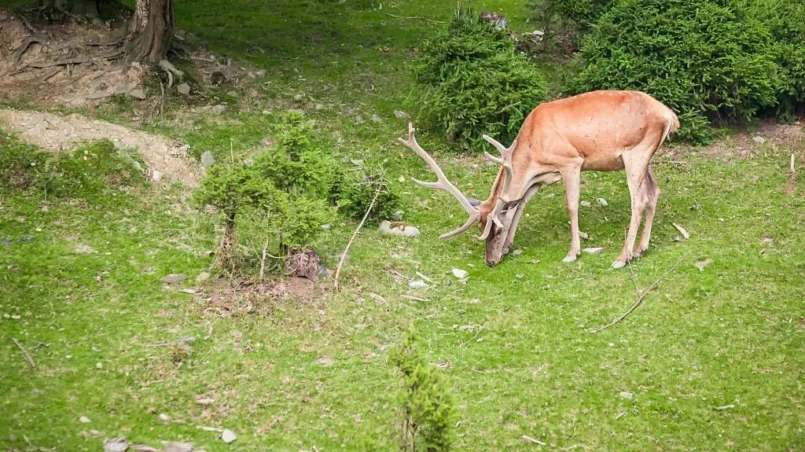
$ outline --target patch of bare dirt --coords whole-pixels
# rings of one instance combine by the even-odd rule
[[[314,282],[306,278],[293,277],[281,281],[269,282],[257,282],[248,280],[228,279],[222,279],[217,282],[210,295],[204,298],[204,311],[214,313],[223,316],[230,316],[237,313],[250,313],[254,311],[263,311],[282,301],[294,300],[306,303],[312,302],[324,296],[323,290]]]
[[[753,157],[767,151],[769,147],[793,151],[802,149],[805,144],[805,132],[801,123],[789,124],[781,124],[771,121],[763,121],[758,129],[751,132],[742,132],[738,134],[717,139],[714,143],[703,147],[695,147],[687,145],[673,146],[662,146],[657,155],[670,157],[674,160],[682,160],[688,153],[721,160],[730,160]]]
[[[163,176],[171,180],[180,181],[189,186],[198,186],[202,169],[189,158],[185,147],[180,144],[165,137],[159,136],[98,120],[90,119],[77,114],[66,116],[58,116],[53,114],[33,111],[22,111],[11,109],[0,109],[0,125],[7,127],[9,131],[18,133],[24,141],[47,150],[56,151],[73,149],[80,142],[108,139],[120,148],[138,150],[148,165],[147,171],[149,176],[159,181]]]

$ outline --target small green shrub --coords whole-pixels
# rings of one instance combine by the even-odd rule
[[[711,135],[708,120],[748,119],[761,109],[775,103],[775,76],[777,68],[767,29],[751,16],[739,0],[624,0],[603,15],[585,40],[581,50],[582,71],[568,83],[569,92],[583,92],[598,89],[637,89],[651,94],[677,112],[681,121],[680,137],[699,142],[707,141]]]
[[[391,361],[402,374],[402,389],[400,394],[402,439],[401,450],[449,451],[454,439],[454,411],[452,399],[437,370],[423,359],[415,348],[415,331],[410,328],[402,343],[391,355]]]
[[[413,66],[416,82],[425,90],[417,103],[436,129],[447,134],[450,139],[465,139],[471,144],[476,144],[484,133],[494,136],[506,142],[514,138],[527,114],[544,99],[546,84],[540,72],[524,56],[517,53],[513,42],[506,33],[480,21],[472,9],[461,9],[446,29],[440,32],[433,38],[424,42]]]
[[[393,190],[383,174],[377,171],[367,174],[362,171],[353,171],[344,174],[340,180],[338,186],[333,189],[338,192],[334,197],[339,213],[351,218],[360,220],[364,216],[376,194],[377,198],[367,219],[373,219],[377,220],[390,219],[399,206],[400,202],[399,195]]]

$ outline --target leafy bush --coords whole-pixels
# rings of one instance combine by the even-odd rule
[[[451,398],[436,369],[425,361],[415,349],[415,333],[412,327],[406,335],[400,347],[392,352],[391,360],[402,374],[402,389],[400,394],[401,404],[402,450],[446,451],[450,449],[454,438],[453,423],[454,411]]]
[[[445,133],[452,139],[464,138],[472,144],[477,143],[485,133],[506,141],[513,139],[527,114],[543,100],[546,88],[542,75],[526,58],[515,51],[515,45],[505,32],[480,22],[477,15],[470,9],[461,9],[447,28],[432,39],[425,41],[413,66],[416,82],[426,90],[418,100],[424,114],[430,118],[436,128]]]
[[[533,12],[533,18],[544,33],[540,51],[569,54],[577,50],[582,38],[591,28],[597,22],[598,18],[616,4],[618,0],[528,0],[528,6]]]
[[[21,143],[13,137],[0,133],[0,179],[4,188],[20,190],[37,190],[47,197],[72,197],[91,198],[110,189],[117,190],[145,184],[145,180],[140,163],[135,161],[133,156],[123,151],[119,151],[110,140],[103,140],[81,146],[70,153],[53,153],[42,151],[35,147]]]
[[[599,89],[637,89],[651,94],[677,112],[682,123],[679,136],[695,141],[706,141],[711,135],[707,120],[726,119],[748,119],[762,108],[775,103],[775,72],[777,67],[766,28],[751,16],[739,0],[623,0],[601,17],[594,30],[584,41],[581,53],[583,69],[569,84],[570,92],[581,92]]]
[[[380,190],[370,213],[367,219],[390,219],[399,206],[400,202],[399,195],[391,189],[389,183],[381,172],[371,172],[367,175],[360,171],[352,171],[344,174],[340,180],[334,194],[339,212],[348,217],[355,219],[360,219],[364,216],[378,189]]]

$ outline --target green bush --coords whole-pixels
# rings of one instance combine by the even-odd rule
[[[379,172],[371,172],[367,174],[362,171],[345,172],[334,191],[334,199],[340,213],[354,219],[362,219],[378,190],[377,198],[367,219],[373,219],[377,220],[390,219],[401,203],[399,195],[391,189],[390,185],[383,174]]]
[[[598,89],[635,89],[649,93],[678,113],[681,122],[680,137],[699,142],[708,140],[712,132],[708,125],[708,120],[748,119],[763,108],[775,104],[776,64],[767,29],[749,14],[747,8],[738,0],[624,0],[603,15],[585,40],[581,50],[582,71],[569,82],[568,91],[583,92]]]
[[[461,9],[447,27],[433,38],[424,42],[413,65],[416,82],[426,90],[416,101],[436,129],[447,134],[450,139],[465,139],[471,144],[476,144],[484,133],[494,136],[503,141],[509,141],[514,138],[527,114],[544,99],[546,85],[540,72],[524,56],[517,53],[514,44],[505,32],[480,22],[472,9]]]
[[[391,353],[390,359],[402,374],[402,389],[400,394],[402,439],[401,450],[448,451],[454,439],[454,415],[453,402],[436,369],[425,361],[415,348],[415,331],[410,328],[401,345]]]

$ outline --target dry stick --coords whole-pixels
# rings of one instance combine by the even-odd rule
[[[338,284],[338,280],[342,266],[344,262],[347,255],[348,250],[368,217],[383,187],[379,185],[371,202],[364,216],[348,242],[342,255],[338,265],[336,271],[334,278],[334,287],[337,292],[339,289]]]
[[[641,294],[629,310],[610,323],[597,329],[590,331],[593,334],[600,332],[615,325],[624,319],[634,311],[643,301],[648,294],[667,276],[676,269],[676,268],[683,260],[689,256],[691,252],[689,252],[684,255],[667,271],[655,281],[651,285],[648,289]]]
[[[270,236],[267,236],[262,252],[260,271],[259,278],[260,276],[260,281],[263,281],[264,279],[265,262],[267,255],[267,250]]]
[[[12,340],[23,353],[32,368],[36,366],[33,359],[32,358],[22,345],[16,338],[12,338]]]
[[[442,24],[443,22],[423,17],[417,16],[402,16],[389,13],[386,13],[387,16],[400,19],[404,19],[421,20],[432,23],[437,24]]]

